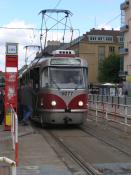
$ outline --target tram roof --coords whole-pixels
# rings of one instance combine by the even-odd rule
[[[44,57],[39,57],[33,60],[28,67],[28,68],[39,67],[40,67],[42,63],[46,66],[44,67],[49,66],[68,66],[70,65],[74,67],[77,66],[83,67],[87,67],[88,65],[86,60],[82,58],[78,57],[64,57],[60,56],[59,58],[59,56],[55,57],[56,56],[50,56],[46,57],[42,56]],[[71,63],[73,64],[51,64],[51,60],[74,60],[74,62]],[[79,64],[76,62],[75,61],[76,60],[80,60],[80,64]]]
[[[70,67],[68,66],[77,67],[87,67],[88,65],[86,60],[82,58],[78,57],[74,57],[68,56],[70,57],[66,56],[68,57],[50,56],[52,55],[48,56],[36,57],[28,66],[26,65],[23,70],[18,73],[20,73],[19,76],[20,78],[27,70],[37,67],[35,68],[40,67],[55,66],[59,66],[63,67],[63,66],[67,67],[65,66]],[[72,64],[60,64],[54,63],[56,64],[51,64],[51,60],[55,60],[57,63],[57,60],[74,60],[74,63],[77,63],[75,64],[74,65],[72,61]],[[78,62],[75,62],[76,59],[77,61],[80,60],[79,65]]]

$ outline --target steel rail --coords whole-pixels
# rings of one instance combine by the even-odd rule
[[[61,139],[60,139],[50,131],[48,130],[45,131],[54,139],[54,141],[60,146],[61,146],[64,151],[73,159],[75,163],[81,167],[87,175],[100,175],[102,174],[88,163],[83,160],[80,156],[81,155],[78,155],[74,150],[72,151],[66,144],[65,145]],[[47,141],[48,143],[48,141],[41,129],[36,128],[34,125],[32,127],[36,129]]]
[[[61,145],[65,152],[68,153],[69,156],[83,169],[87,174],[88,175],[99,175],[102,174],[88,163],[83,160],[74,150],[72,151],[66,144],[65,145],[61,139],[60,139],[50,131],[48,131],[48,132],[59,145]]]
[[[128,152],[124,150],[117,146],[116,146],[110,142],[107,141],[103,138],[93,133],[86,129],[88,129],[88,128],[84,126],[81,126],[80,129],[87,134],[94,137],[95,138],[100,141],[113,148],[118,150],[120,152],[130,157],[131,159],[131,153]]]

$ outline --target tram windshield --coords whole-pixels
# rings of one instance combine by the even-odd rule
[[[87,81],[86,68],[57,68],[51,67],[49,68],[50,82],[50,86],[52,87],[61,89],[62,88],[77,89],[86,88],[87,84],[86,81]]]

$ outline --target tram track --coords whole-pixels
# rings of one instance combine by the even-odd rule
[[[66,166],[73,175],[79,174],[80,175],[97,175],[101,174],[94,165],[100,162],[103,163],[109,162],[107,161],[113,160],[110,162],[117,162],[117,159],[114,157],[118,157],[118,154],[121,158],[123,156],[122,155],[127,157],[127,160],[131,158],[131,154],[128,152],[113,144],[113,142],[108,141],[92,132],[87,130],[91,130],[87,127],[88,125],[87,126],[79,127],[76,129],[71,130],[73,129],[53,128],[49,128],[45,130],[40,128],[35,128],[35,130],[41,134],[47,142],[49,144]],[[78,168],[78,173],[77,171],[73,172],[70,164],[66,158],[65,159],[66,155],[72,159],[74,163]],[[86,147],[85,151],[84,152],[87,154],[83,155],[82,151],[82,146],[84,142]],[[90,145],[92,149],[90,151],[96,150],[98,154],[91,152],[92,157],[90,157],[90,155],[89,151]],[[104,150],[106,152],[102,153],[106,156],[104,159],[98,158],[101,154]],[[110,156],[109,153],[112,150],[115,154],[110,160]],[[103,149],[104,148],[100,154],[99,150],[101,144]],[[95,147],[92,147],[91,143],[97,143]],[[62,149],[64,153],[65,152],[62,156],[61,151],[59,149]],[[58,149],[57,147],[56,145],[60,145]],[[81,147],[81,151],[77,148]],[[107,154],[105,148],[105,147],[107,147]],[[98,141],[94,142],[94,139]],[[79,144],[76,147],[75,144]],[[70,135],[69,133],[73,133],[72,132],[74,133]],[[78,142],[81,140],[83,142]],[[89,141],[89,145],[88,147],[88,143]],[[85,152],[86,150],[88,153]]]
[[[108,135],[106,138],[99,135],[97,132],[93,131],[94,130],[92,127],[90,131],[89,127],[87,123],[87,125],[88,126],[84,125],[81,127],[80,128],[81,130],[94,137],[104,143],[110,146],[111,146],[111,147],[116,149],[122,153],[123,153],[128,156],[131,157],[131,153],[128,151],[123,150],[127,147],[130,151],[130,144],[129,147],[126,143],[125,145],[124,142],[120,143],[117,144],[117,140],[116,142],[116,146],[113,142],[112,144],[112,140],[108,138]],[[108,131],[110,127],[111,128],[115,130],[120,133],[123,133],[124,131],[122,129],[112,125],[111,123],[110,125],[108,121],[108,124],[105,125],[108,126]],[[122,147],[122,144],[124,148],[119,147],[118,145],[121,145]],[[89,119],[92,120],[94,123],[95,121],[95,119]],[[89,115],[95,116],[96,115],[88,114]],[[102,118],[101,116],[100,118]],[[129,132],[128,134],[130,134]],[[127,133],[126,134],[127,136]]]
[[[79,173],[79,171],[75,174],[84,175],[98,175],[102,174],[98,171],[83,159],[82,158],[80,155],[66,145],[61,138],[57,137],[50,129],[46,129],[46,130],[38,128],[33,125],[33,128],[42,135],[47,142],[52,148],[56,153],[58,156],[63,162],[66,166],[72,173],[73,175],[73,173],[69,165],[65,161],[60,154],[61,151],[58,152],[56,148],[56,144],[58,144],[58,147],[62,148],[65,153],[73,160],[74,163],[75,161],[76,166],[80,168],[77,169],[81,169]],[[52,140],[53,138],[54,142],[52,144]]]
[[[93,133],[87,130],[89,129],[87,127],[83,127],[80,129],[89,135],[94,137],[100,141],[115,149],[116,149],[120,152],[130,157],[131,159],[131,153],[128,152],[115,145],[109,141],[108,141],[101,137],[97,135],[96,135]]]
[[[77,164],[88,174],[86,175],[98,175],[101,174],[88,163],[83,160],[80,156],[81,155],[78,155],[73,149],[73,151],[65,144],[64,143],[62,140],[57,137],[55,136],[57,135],[52,134],[54,133],[49,131],[49,134],[55,139],[58,144],[60,144],[65,151],[67,153],[74,159],[72,160],[76,160],[74,161],[78,163]]]

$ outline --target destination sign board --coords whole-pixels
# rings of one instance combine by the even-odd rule
[[[70,59],[72,58],[68,59],[62,59],[64,58],[60,59],[52,59],[51,61],[51,65],[80,65],[81,64],[81,60],[79,59]]]
[[[18,54],[18,44],[16,43],[6,43],[6,54],[10,55],[14,55]]]

